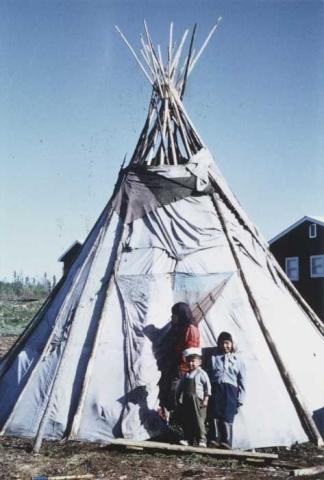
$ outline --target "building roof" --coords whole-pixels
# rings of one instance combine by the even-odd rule
[[[271,239],[269,242],[270,245],[285,235],[289,232],[297,227],[306,221],[318,224],[319,225],[324,226],[324,216],[309,216],[309,215],[303,217],[281,232]]]
[[[68,249],[64,251],[64,252],[58,259],[59,262],[64,262],[65,258],[70,254],[72,250],[79,250],[82,245],[79,241],[76,241],[68,247]]]

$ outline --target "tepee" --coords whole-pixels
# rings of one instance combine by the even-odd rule
[[[182,101],[188,79],[216,27],[217,22],[198,51],[193,50],[195,27],[190,40],[186,44],[187,30],[176,47],[171,23],[167,59],[164,65],[160,47],[155,50],[146,23],[140,57],[120,31],[120,33],[153,89],[147,117],[129,165],[121,170],[112,196],[84,243],[74,263],[0,365],[0,418],[1,434],[34,438],[36,451],[44,439],[68,439],[107,442],[116,437],[142,440],[153,437],[164,431],[165,425],[157,413],[162,352],[170,325],[171,306],[178,301],[188,302],[194,310],[201,334],[203,348],[215,346],[218,334],[223,330],[231,331],[245,360],[248,374],[246,403],[240,410],[235,424],[234,447],[246,448],[289,445],[310,440],[321,446],[324,429],[324,348],[323,325],[303,300],[270,253],[266,242],[248,218],[218,169],[188,115]],[[183,55],[184,45],[188,45],[187,55]]]

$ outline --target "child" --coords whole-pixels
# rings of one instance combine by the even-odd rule
[[[184,440],[180,440],[180,444],[185,446],[192,445],[196,443],[201,447],[206,447],[206,434],[205,423],[208,400],[211,393],[211,386],[208,376],[204,370],[200,368],[202,355],[200,348],[193,347],[187,349],[183,352],[188,368],[188,372],[182,376],[177,389],[177,398],[181,408],[181,419],[184,435]]]
[[[227,332],[222,332],[219,336],[217,342],[217,348],[215,353],[211,355],[208,371],[212,387],[212,393],[210,405],[210,413],[211,417],[210,428],[211,426],[210,435],[211,439],[210,444],[215,447],[232,448],[233,427],[234,417],[237,412],[238,407],[243,404],[245,389],[245,367],[243,362],[239,355],[235,352],[233,345],[233,340],[231,334]]]

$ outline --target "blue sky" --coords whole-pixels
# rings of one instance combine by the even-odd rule
[[[113,27],[117,23],[134,46],[139,48],[139,34],[143,32],[143,18],[147,20],[154,42],[166,47],[170,21],[174,22],[176,39],[188,28],[198,23],[197,44],[201,44],[214,21],[222,15],[223,21],[192,74],[184,101],[191,118],[233,190],[250,217],[268,239],[304,215],[324,215],[324,92],[324,3],[319,0],[260,0],[256,1],[206,0],[151,1],[137,0],[2,0],[0,4],[0,103],[1,113],[0,136],[0,278],[11,278],[14,270],[28,276],[40,276],[45,272],[59,276],[61,268],[56,259],[76,239],[83,241],[110,196],[124,154],[131,155],[144,121],[151,88]]]

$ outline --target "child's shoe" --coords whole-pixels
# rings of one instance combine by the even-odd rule
[[[206,441],[202,440],[200,441],[199,442],[198,446],[201,447],[206,448],[207,446]]]
[[[227,442],[221,442],[220,447],[221,445],[221,448],[229,450],[233,449],[232,448]]]
[[[180,445],[185,446],[189,446],[189,442],[188,441],[183,439],[184,440],[180,440],[179,443]]]
[[[220,448],[221,446],[219,442],[215,440],[211,440],[210,443],[210,447],[215,448]]]

